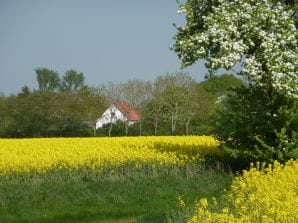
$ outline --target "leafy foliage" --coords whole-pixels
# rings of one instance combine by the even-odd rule
[[[39,68],[35,70],[36,72],[36,78],[38,82],[39,88],[39,90],[44,91],[53,91],[57,90],[60,86],[60,79],[59,74],[55,71],[45,68]]]
[[[189,0],[184,4],[180,4],[181,12],[186,14],[186,25],[183,27],[178,27],[178,33],[175,37],[176,42],[172,49],[178,54],[183,66],[189,66],[199,59],[206,58],[207,62],[206,66],[212,70],[220,68],[230,69],[237,63],[242,63],[244,68],[240,73],[247,77],[249,81],[259,86],[271,86],[275,89],[284,93],[291,97],[298,98],[298,68],[297,64],[298,58],[297,31],[294,22],[293,13],[293,9],[285,6],[279,2],[263,0],[253,1],[237,0],[233,1],[219,0],[206,1]]]
[[[200,83],[196,82],[189,74],[181,72],[158,76],[154,82],[146,82],[139,80],[132,80],[122,83],[109,83],[96,88],[85,86],[82,78],[82,74],[70,69],[62,78],[61,86],[54,90],[31,90],[25,85],[20,93],[6,97],[0,97],[0,137],[35,137],[74,136],[92,136],[155,135],[209,135],[213,133],[218,115],[215,109],[220,106],[217,102],[228,92],[228,88],[241,85],[242,81],[232,75],[213,76]],[[107,125],[102,128],[96,130],[96,121],[111,104],[119,101],[124,102],[137,111],[142,119],[133,125],[128,125],[128,122]]]
[[[80,89],[84,86],[84,78],[85,80],[83,73],[79,73],[76,71],[71,69],[71,70],[66,71],[65,76],[64,74],[63,79],[61,83],[61,89],[64,91],[76,91]]]
[[[221,112],[217,137],[224,141],[232,155],[246,159],[272,160],[276,159],[284,161],[291,157],[297,157],[297,111],[298,87],[298,57],[297,28],[294,24],[297,20],[297,8],[292,1],[258,0],[254,1],[238,0],[229,1],[225,0],[189,0],[180,5],[180,13],[184,13],[186,17],[186,26],[177,28],[178,32],[174,37],[176,42],[172,49],[177,53],[182,62],[182,66],[189,66],[199,59],[207,59],[206,65],[211,72],[220,68],[231,69],[237,64],[241,64],[243,69],[239,73],[248,81],[248,85],[234,90],[234,94],[230,95],[225,102],[223,111]]]
[[[226,146],[234,156],[240,158],[240,160],[248,162],[254,160],[259,160],[272,162],[275,160],[279,160],[283,162],[287,161],[290,157],[297,157],[297,148],[298,116],[297,112],[298,108],[298,101],[294,99],[289,98],[278,92],[273,92],[270,100],[262,87],[252,86],[250,88],[242,87],[235,90],[234,94],[229,95],[224,102],[223,108],[220,112],[220,122],[218,123],[217,136],[220,140],[224,140]]]

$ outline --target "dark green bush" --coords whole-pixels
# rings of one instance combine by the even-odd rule
[[[228,95],[223,103],[222,109],[219,112],[220,114],[216,136],[220,141],[224,142],[222,147],[233,160],[239,162],[261,161],[270,162],[276,160],[284,162],[291,158],[297,158],[298,150],[298,100],[293,98],[289,98],[278,92],[269,89],[253,86],[246,87],[242,86],[233,90],[231,94]]]

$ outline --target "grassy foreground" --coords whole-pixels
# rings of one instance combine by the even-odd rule
[[[210,136],[179,136],[175,137],[130,137],[108,138],[67,138],[45,139],[22,139],[18,140],[8,139],[0,139],[0,223],[57,223],[140,222],[165,222],[169,215],[179,209],[179,198],[191,203],[203,197],[219,197],[230,181],[230,176],[224,173],[206,169],[203,160],[206,155],[219,154],[218,142]]]
[[[126,168],[129,174],[124,174],[119,171],[109,173],[104,176],[93,173],[88,170],[81,170],[77,172],[70,173],[65,171],[56,171],[45,174],[26,175],[19,176],[1,177],[0,190],[0,222],[3,223],[29,222],[36,223],[42,222],[47,223],[68,223],[127,222],[164,222],[169,214],[179,208],[178,197],[182,197],[184,201],[192,203],[197,199],[204,197],[219,197],[230,182],[230,177],[226,174],[221,172],[203,169],[202,164],[189,164],[189,165],[178,167],[174,165],[166,167],[158,168],[154,171],[143,168],[138,170]]]

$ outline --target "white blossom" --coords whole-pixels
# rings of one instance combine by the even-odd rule
[[[290,14],[282,4],[278,3],[274,6],[271,1],[263,0],[248,1],[242,0],[227,1],[223,0],[219,0],[217,5],[213,7],[214,12],[201,16],[203,28],[194,34],[186,35],[183,41],[177,39],[179,44],[182,62],[185,66],[193,63],[198,59],[206,57],[210,68],[214,69],[223,68],[230,69],[244,57],[242,74],[247,76],[248,80],[263,87],[266,83],[266,79],[270,78],[272,86],[277,90],[285,93],[291,97],[298,98],[298,62],[297,31]],[[192,7],[186,7],[186,4],[181,6],[181,11],[186,14],[188,21],[184,30],[189,30],[199,22],[193,17],[194,13]]]

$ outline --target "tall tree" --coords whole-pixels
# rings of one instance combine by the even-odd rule
[[[196,84],[194,80],[186,73],[177,72],[177,73],[158,76],[153,84],[152,93],[153,97],[149,105],[150,107],[149,111],[153,120],[154,130],[155,134],[157,134],[158,127],[161,122],[167,123],[169,127],[171,134],[176,134],[177,126],[178,122],[185,122],[181,121],[190,118],[190,114],[194,111],[190,111],[191,106],[197,102],[196,100],[192,100],[192,96],[194,95],[195,89]],[[193,104],[190,104],[189,102],[190,100]]]
[[[285,155],[291,152],[292,144],[295,144],[295,129],[288,128],[295,119],[292,115],[282,120],[276,125],[275,115],[286,113],[292,114],[293,107],[298,97],[298,56],[297,29],[295,25],[297,6],[293,5],[295,1],[261,0],[248,1],[244,0],[235,0],[231,1],[225,0],[187,0],[184,4],[180,4],[180,13],[185,13],[187,24],[183,27],[177,27],[178,32],[175,36],[175,43],[172,49],[177,53],[184,67],[194,64],[198,59],[207,59],[206,66],[211,70],[216,70],[220,68],[232,69],[235,64],[240,63],[243,69],[238,73],[248,79],[248,85],[244,90],[238,89],[227,103],[244,100],[252,109],[241,110],[242,114],[233,119],[235,123],[228,131],[235,133],[233,137],[234,143],[229,143],[229,138],[221,136],[229,146],[248,156],[256,158],[259,150],[265,151],[273,151],[266,157],[258,157],[262,159],[272,159],[277,158],[281,160],[281,154]],[[251,123],[254,127],[249,130],[259,139],[250,141],[241,132],[237,132],[236,126],[244,128],[241,117],[251,118],[251,113],[255,112],[253,104],[257,101],[261,101],[260,105],[268,116],[266,125],[269,130],[261,134],[257,130],[259,125],[262,121],[263,116],[256,119],[251,119]],[[282,131],[288,142],[287,146],[281,147],[282,140],[279,136]],[[280,102],[282,98],[289,103],[289,107]],[[231,106],[225,106],[232,112],[237,107]],[[256,98],[251,97],[253,94]]]
[[[215,133],[213,132],[217,129],[216,124],[218,121],[218,115],[217,111],[222,106],[221,103],[227,96],[231,92],[233,88],[239,87],[245,84],[242,80],[231,74],[223,74],[221,75],[212,75],[207,77],[204,81],[200,82],[197,86],[197,96],[199,99],[199,105],[196,110],[197,114],[195,118],[197,123],[197,127],[196,130],[197,134],[204,134],[206,135]]]
[[[286,7],[278,1],[270,0],[257,0],[251,1],[239,0],[235,1],[219,0],[206,1],[189,0],[184,4],[180,4],[181,12],[186,14],[187,23],[185,27],[178,27],[178,34],[175,35],[176,42],[173,49],[178,55],[182,62],[183,67],[193,64],[196,60],[205,58],[207,61],[207,67],[213,70],[220,68],[230,69],[237,63],[242,63],[243,68],[241,74],[246,76],[250,82],[258,86],[266,87],[269,91],[273,88],[286,94],[291,97],[298,98],[298,79],[297,75],[298,69],[297,31],[294,23],[293,10]]]
[[[80,89],[84,86],[84,82],[85,78],[83,74],[84,73],[79,73],[76,71],[72,69],[67,71],[66,71],[65,75],[62,78],[61,89],[64,91],[76,91]]]
[[[40,92],[41,91],[48,91],[52,92],[56,90],[60,87],[60,81],[59,74],[56,72],[52,70],[45,68],[39,68],[35,70],[36,72],[36,78],[38,82]]]
[[[85,86],[79,90],[78,95],[79,101],[81,101],[82,111],[82,116],[84,121],[88,121],[88,125],[92,127],[93,131],[93,136],[96,136],[96,123],[97,119],[101,116],[107,107],[108,106],[102,95],[102,93],[99,89],[87,87]]]
[[[145,107],[147,103],[152,96],[151,95],[151,84],[152,83],[139,80],[129,80],[128,82],[121,84],[120,89],[121,87],[121,96],[120,100],[125,103],[132,109],[136,110],[140,117],[139,124],[139,133],[141,136],[142,132],[142,120],[144,116]],[[126,136],[128,133],[128,128],[129,122],[125,122]],[[130,112],[129,110],[126,112]]]
[[[36,97],[38,95],[44,94],[48,95],[52,92],[41,91],[31,92],[26,86],[23,87],[21,92],[17,94],[17,96],[11,95],[7,100],[7,110],[9,114],[7,119],[8,123],[7,130],[7,136],[14,137],[27,137],[48,136],[48,130],[46,127],[50,124],[49,120],[50,108],[48,102],[52,97],[44,98]],[[49,112],[47,114],[43,111]]]
[[[6,127],[7,117],[8,113],[7,108],[7,100],[4,95],[5,94],[0,93],[0,137],[5,135]]]
[[[154,135],[158,135],[158,132],[159,126],[163,118],[163,106],[164,102],[163,93],[165,88],[161,76],[158,76],[152,85],[152,98],[148,104],[146,110],[146,116],[151,119],[152,119],[154,131]]]
[[[104,99],[107,103],[109,106],[114,103],[119,101],[121,97],[121,84],[119,83],[108,82],[107,84],[103,84],[99,89]],[[113,115],[110,116],[110,121],[108,131],[108,136],[110,137],[112,136],[113,122]]]

